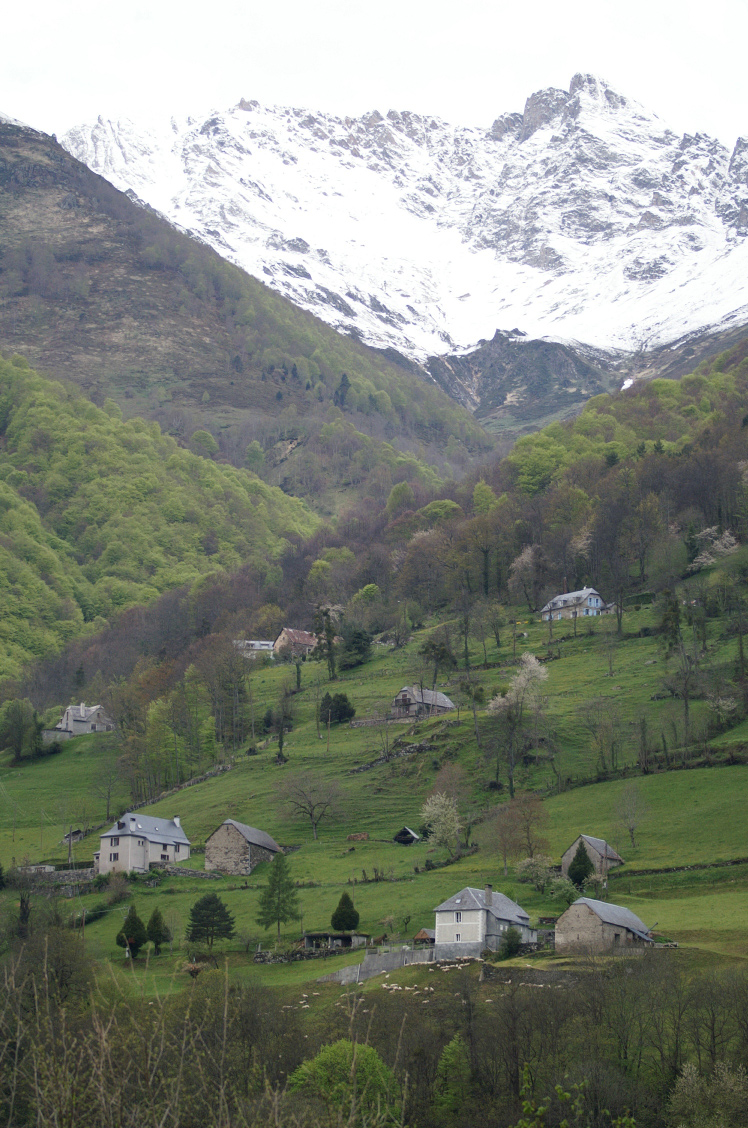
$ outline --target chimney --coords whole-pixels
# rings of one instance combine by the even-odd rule
[[[175,816],[172,821],[176,827],[180,827],[181,825],[179,816]]]
[[[493,892],[491,884],[485,884],[485,906],[492,906],[492,898]]]

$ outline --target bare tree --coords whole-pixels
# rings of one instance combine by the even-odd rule
[[[280,794],[291,818],[303,816],[309,819],[312,827],[314,840],[318,838],[318,826],[325,819],[333,820],[338,816],[342,797],[338,784],[334,781],[329,781],[318,775],[310,772],[287,781],[281,789]]]
[[[526,849],[528,857],[533,858],[537,854],[548,850],[548,842],[543,836],[543,832],[548,822],[548,814],[540,797],[532,792],[520,792],[514,800],[514,811],[522,849]]]
[[[631,782],[623,787],[615,807],[616,816],[620,824],[628,833],[632,848],[636,849],[636,831],[641,822],[647,815],[648,809],[643,799],[638,784]]]
[[[510,802],[498,807],[487,828],[486,843],[489,850],[498,852],[502,860],[504,877],[508,876],[508,862],[518,856],[520,849],[520,835],[515,804]]]

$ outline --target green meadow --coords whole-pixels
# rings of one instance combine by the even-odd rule
[[[371,767],[382,752],[380,728],[336,726],[316,732],[316,702],[329,686],[323,665],[309,661],[302,668],[302,691],[293,697],[294,724],[284,743],[285,764],[276,764],[276,739],[259,740],[257,755],[236,757],[231,770],[149,806],[148,814],[179,815],[195,849],[188,866],[201,869],[205,839],[228,817],[262,828],[291,850],[290,866],[299,890],[301,921],[283,930],[283,942],[291,942],[304,929],[325,928],[344,888],[353,894],[364,932],[405,942],[421,927],[433,927],[433,908],[460,887],[489,882],[523,904],[532,917],[560,914],[563,905],[506,876],[478,826],[474,837],[480,849],[447,867],[427,870],[426,863],[445,861],[447,852],[423,841],[406,848],[391,841],[403,824],[419,829],[421,805],[443,763],[456,762],[465,770],[474,801],[488,811],[507,796],[486,787],[494,774],[495,741],[483,707],[478,711],[482,749],[476,746],[472,713],[460,689],[462,670],[438,679],[438,687],[452,696],[460,711],[431,721],[388,724],[389,743],[427,745],[426,749]],[[567,629],[549,642],[547,627],[516,613],[516,653],[561,654],[547,665],[545,713],[556,750],[554,772],[540,745],[538,760],[519,771],[519,783],[545,794],[548,850],[555,862],[580,831],[607,838],[624,857],[627,866],[610,880],[610,894],[668,936],[707,951],[748,956],[748,882],[740,867],[648,878],[626,878],[627,871],[703,864],[748,857],[748,766],[741,763],[667,771],[641,777],[635,769],[640,718],[645,715],[652,736],[672,733],[683,712],[680,701],[661,698],[665,659],[656,639],[637,635],[655,622],[652,609],[626,613],[622,641],[610,636],[614,621],[599,620],[573,638]],[[116,735],[97,735],[69,741],[60,753],[28,764],[0,763],[0,863],[67,859],[66,828],[105,823],[105,781],[118,756]],[[309,982],[321,973],[317,963],[276,967],[255,966],[245,952],[275,939],[256,925],[257,899],[268,868],[262,865],[247,879],[166,878],[156,890],[138,880],[130,894],[144,920],[156,905],[170,913],[177,934],[186,926],[190,905],[207,889],[219,891],[235,916],[239,939],[228,945],[232,973],[275,982]],[[362,720],[384,710],[401,686],[433,677],[416,653],[434,625],[428,626],[399,651],[376,647],[372,662],[342,675],[333,687],[348,694]],[[281,797],[284,783],[308,771],[340,787],[338,816],[321,824],[317,842],[307,819],[290,817]],[[618,767],[628,765],[625,777],[595,783],[600,768],[585,720],[585,704],[597,696],[617,711],[622,737]],[[486,639],[486,669],[482,646],[472,646],[471,663],[488,700],[507,685],[514,672],[511,628],[506,628],[500,649]],[[122,953],[113,942],[128,901],[85,929],[88,951],[122,971]],[[255,668],[251,676],[257,722],[296,671],[282,664]],[[635,778],[643,808],[633,848],[615,810],[621,792]],[[151,960],[149,975],[160,991],[175,973],[181,982],[186,950]],[[726,665],[734,659],[735,643],[721,641],[713,623],[712,660]],[[75,861],[85,862],[98,847],[98,834],[92,833],[72,849]],[[63,902],[73,914],[105,902],[102,893]],[[118,783],[112,795],[112,819],[128,806],[126,788]],[[691,721],[696,726],[707,705],[694,701]],[[368,833],[368,841],[348,841],[352,833]],[[558,777],[568,789],[558,793]]]

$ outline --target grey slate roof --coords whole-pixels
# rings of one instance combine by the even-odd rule
[[[526,926],[529,920],[529,915],[516,903],[501,893],[494,891],[490,905],[486,904],[484,889],[466,887],[452,897],[435,908],[434,912],[451,911],[461,910],[465,911],[486,910],[499,920],[511,922]]]
[[[574,905],[583,904],[590,908],[604,923],[624,928],[634,933],[644,940],[649,939],[649,929],[633,912],[621,906],[589,898],[583,897],[575,900]]]
[[[230,825],[236,828],[239,832],[249,843],[263,848],[276,853],[281,852],[281,848],[270,835],[262,831],[232,819],[226,819],[223,825]]]
[[[602,856],[615,861],[623,862],[623,860],[617,852],[604,840],[588,835],[582,834],[580,837],[594,847]]]
[[[577,591],[559,594],[555,596],[544,605],[541,609],[541,614],[552,609],[554,610],[559,609],[564,606],[570,606],[584,602],[588,596],[593,595],[600,597],[596,589],[590,587],[586,587]]]
[[[444,694],[438,691],[434,691],[427,689],[423,689],[419,686],[404,686],[396,696],[406,693],[410,695],[418,703],[434,706],[446,709],[451,709],[455,708],[454,703]]]
[[[114,825],[110,830],[101,835],[101,838],[135,836],[145,838],[149,841],[161,843],[177,843],[189,845],[190,842],[181,826],[177,826],[173,820],[165,817],[155,817],[143,815],[138,812],[132,813],[127,811]]]

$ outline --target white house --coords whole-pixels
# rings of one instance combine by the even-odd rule
[[[190,857],[190,844],[178,818],[155,817],[142,815],[137,812],[124,814],[110,830],[101,835],[99,852],[94,854],[94,869],[99,873],[136,871],[147,873],[152,862],[173,863],[185,860]]]
[[[435,944],[480,944],[482,948],[496,949],[507,930],[512,926],[520,933],[523,943],[532,943],[537,941],[537,932],[529,926],[529,915],[516,903],[501,893],[494,892],[491,885],[487,884],[484,889],[467,887],[435,908]]]
[[[106,713],[101,705],[86,706],[82,701],[80,704],[69,705],[65,711],[62,718],[55,728],[54,732],[63,732],[75,736],[86,733],[110,731],[114,730],[114,722]]]
[[[233,644],[243,656],[249,659],[254,659],[259,656],[265,655],[272,660],[275,656],[274,645],[273,641],[265,640],[254,640],[236,639]]]
[[[557,595],[547,602],[540,612],[542,621],[569,619],[594,616],[598,616],[608,612],[610,608],[595,589],[586,587],[581,590]]]

